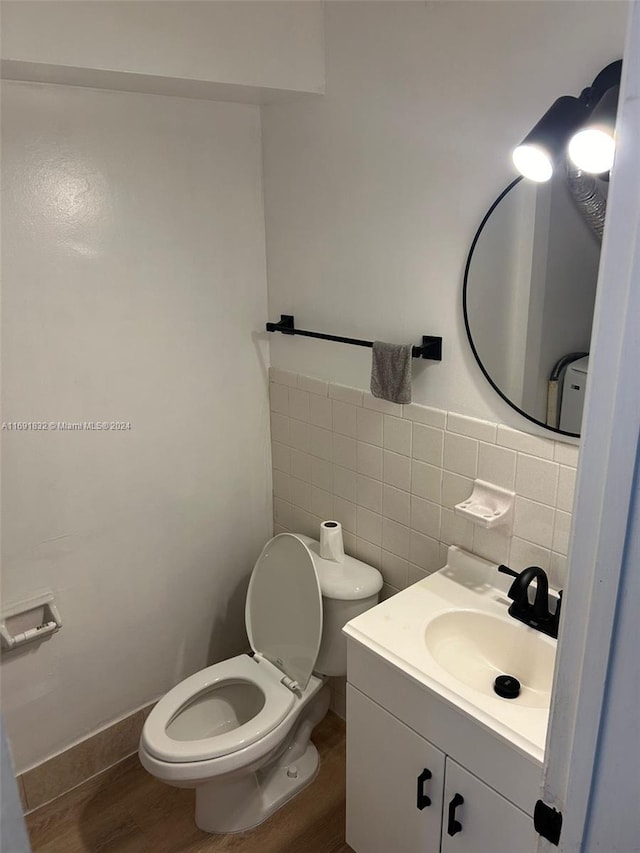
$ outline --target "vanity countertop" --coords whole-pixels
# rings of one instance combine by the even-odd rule
[[[535,762],[543,762],[556,645],[555,641],[511,618],[507,612],[510,602],[507,597],[508,580],[498,573],[496,565],[452,546],[445,567],[357,617],[344,627],[345,634],[370,650],[451,705],[468,715]],[[500,698],[493,690],[493,679],[500,674],[515,675],[523,684],[521,695],[514,699]]]

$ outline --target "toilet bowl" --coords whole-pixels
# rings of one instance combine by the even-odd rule
[[[346,644],[340,630],[347,621],[375,604],[383,581],[378,571],[348,556],[340,564],[320,558],[318,542],[306,536],[283,533],[268,541],[255,565],[248,590],[245,612],[247,631],[253,653],[240,655],[205,668],[176,685],[153,708],[144,725],[139,748],[140,761],[151,774],[173,786],[196,788],[196,825],[211,834],[244,831],[258,825],[314,779],[319,765],[318,754],[309,736],[328,710],[330,697],[326,676],[346,673]]]

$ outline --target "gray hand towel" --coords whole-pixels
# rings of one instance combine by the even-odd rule
[[[372,365],[370,389],[373,396],[384,399],[391,402],[403,404],[410,403],[412,399],[411,382],[412,344],[398,345],[375,341],[372,350]]]

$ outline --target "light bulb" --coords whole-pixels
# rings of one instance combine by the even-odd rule
[[[613,165],[615,148],[615,142],[611,133],[597,127],[588,127],[575,134],[570,141],[568,151],[571,161],[580,169],[591,174],[600,174],[610,171]]]
[[[512,156],[513,162],[517,169],[524,177],[536,182],[543,182],[547,181],[551,178],[553,171],[552,161],[547,151],[543,148],[539,146],[530,144],[523,144],[514,149]]]

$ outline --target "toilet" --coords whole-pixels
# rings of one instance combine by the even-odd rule
[[[346,641],[340,632],[345,623],[376,604],[383,580],[378,570],[347,555],[338,563],[320,556],[319,542],[301,534],[281,533],[266,543],[254,567],[246,597],[245,622],[253,654],[243,654],[215,664],[185,679],[159,700],[145,721],[139,747],[139,759],[148,772],[172,786],[196,788],[196,825],[208,833],[240,832],[259,825],[314,779],[319,766],[318,752],[310,740],[311,732],[327,713],[330,701],[327,676],[346,675]]]

